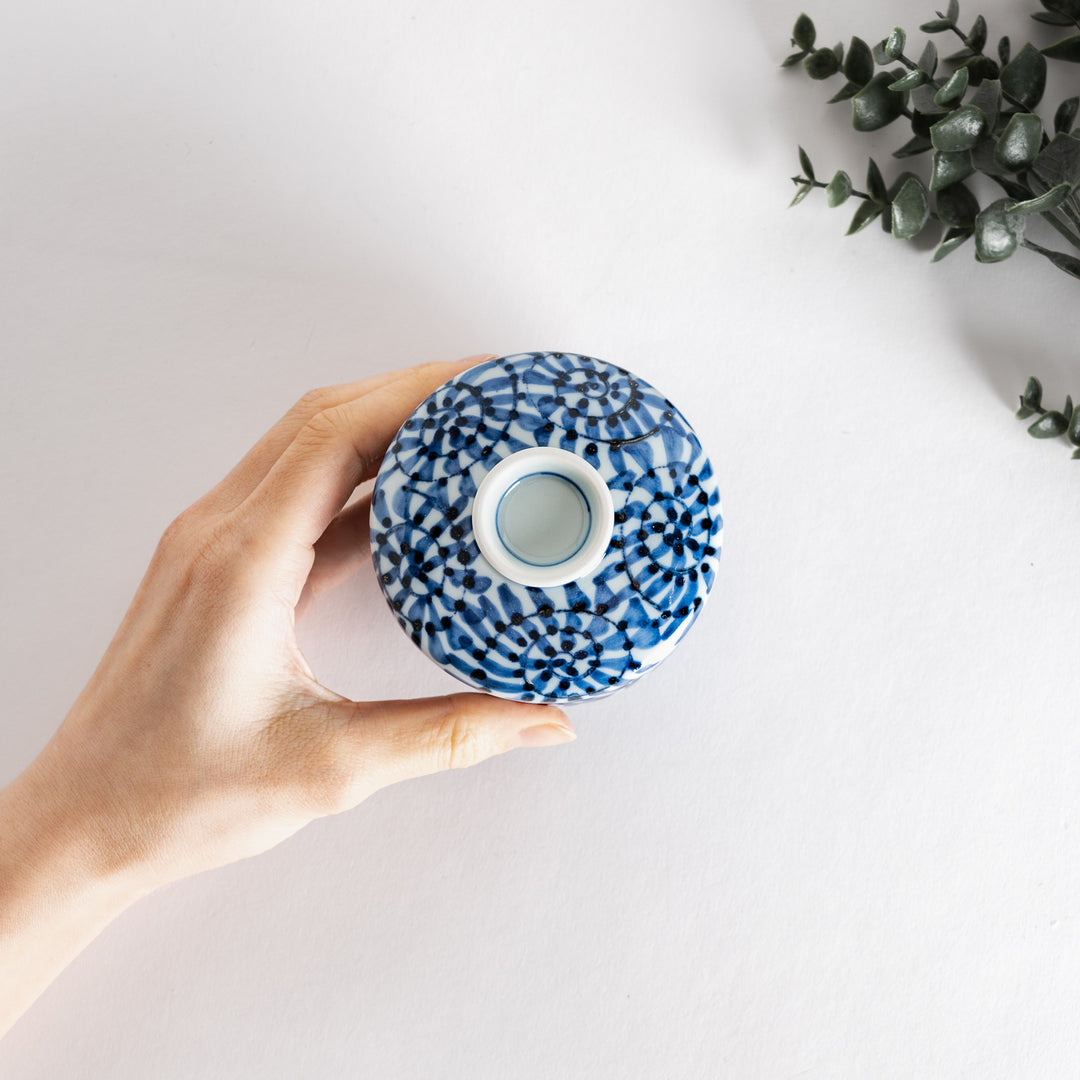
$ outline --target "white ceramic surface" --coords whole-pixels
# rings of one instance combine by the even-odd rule
[[[596,569],[607,550],[612,535],[614,512],[610,491],[599,471],[576,455],[554,447],[534,447],[516,452],[499,462],[479,484],[473,508],[473,528],[480,551],[497,572],[518,583],[540,587],[556,586],[586,577]]]

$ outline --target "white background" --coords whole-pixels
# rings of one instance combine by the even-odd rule
[[[578,742],[384,790],[354,811],[308,828],[271,854],[161,890],[120,918],[60,978],[0,1046],[0,1075],[16,1080],[247,1077],[495,1078],[1074,1077],[1080,1069],[1080,556],[1080,469],[1063,444],[1032,441],[1010,412],[1028,374],[1042,375],[1051,404],[1080,393],[1076,282],[1025,252],[1003,266],[975,265],[970,247],[932,267],[927,244],[904,245],[873,229],[844,239],[851,207],[829,212],[820,194],[788,212],[799,141],[824,175],[846,166],[861,187],[869,150],[893,176],[901,130],[858,137],[826,85],[778,69],[798,7],[696,0],[382,0],[362,3],[47,1],[6,6],[0,31],[2,278],[0,441],[3,708],[0,780],[11,779],[42,747],[100,658],[166,523],[212,484],[303,390],[429,359],[546,348],[584,351],[638,371],[684,409],[715,461],[728,524],[718,588],[693,631],[666,665],[624,694],[574,710]],[[317,607],[301,631],[311,664],[329,686],[356,697],[451,692],[459,686],[408,644],[365,571]],[[824,43],[915,26],[932,12],[907,0],[829,0],[812,9]],[[993,33],[1051,41],[1018,4],[984,6]]]

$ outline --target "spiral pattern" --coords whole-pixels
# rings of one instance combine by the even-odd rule
[[[403,425],[382,464],[372,497],[371,528],[373,558],[381,587],[403,630],[435,661],[470,686],[509,698],[565,702],[608,694],[638,678],[666,657],[692,624],[714,581],[722,540],[721,506],[710,463],[690,426],[669,400],[626,370],[586,356],[539,351],[504,357],[471,368],[433,393]],[[478,485],[493,466],[509,454],[535,446],[557,446],[583,457],[606,478],[615,506],[615,529],[605,558],[588,579],[542,590],[502,578],[483,558],[472,533],[471,509]]]

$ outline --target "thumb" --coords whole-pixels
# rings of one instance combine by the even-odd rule
[[[381,787],[402,780],[445,770],[468,767],[493,756],[520,747],[550,746],[576,739],[576,734],[565,714],[555,706],[508,701],[484,694],[463,693],[440,697],[367,703],[345,702],[345,721],[341,732],[346,757],[352,758],[358,771],[362,772],[364,786]]]

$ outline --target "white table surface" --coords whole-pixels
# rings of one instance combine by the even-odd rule
[[[64,973],[0,1046],[0,1076],[14,1080],[226,1078],[748,1078],[1075,1077],[1080,1069],[1080,468],[1063,445],[1034,442],[1009,413],[1028,373],[1041,374],[1052,402],[1080,393],[1076,283],[1025,252],[1005,266],[977,266],[967,249],[932,267],[927,250],[871,232],[844,238],[849,211],[828,211],[820,196],[786,211],[800,140],[824,175],[843,165],[860,182],[871,149],[892,176],[900,131],[857,137],[827,87],[778,69],[797,6],[674,0],[480,0],[341,3],[56,1],[7,6],[0,37],[2,357],[0,361],[0,534],[4,600],[0,782],[15,776],[46,742],[105,649],[160,534],[305,389],[429,359],[544,348],[584,351],[637,371],[682,406],[714,459],[728,524],[717,589],[697,625],[670,661],[626,694],[575,709],[578,742],[384,790],[350,813],[313,825],[270,854],[159,891],[119,919]],[[302,629],[304,650],[326,684],[353,697],[450,692],[459,686],[408,644],[366,571],[320,604]],[[916,27],[933,5],[833,0],[811,9],[825,41]],[[1016,5],[984,5],[993,32],[1051,40]]]

